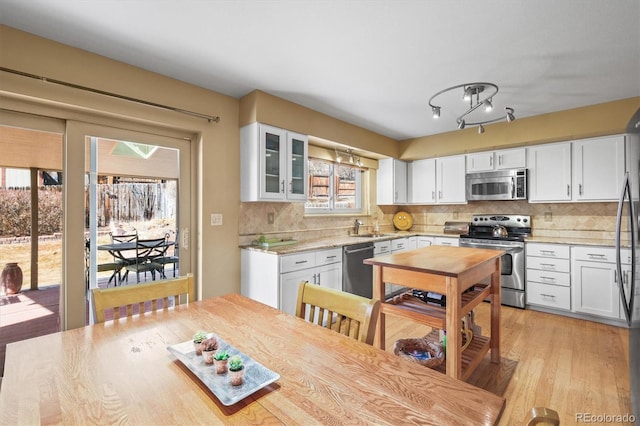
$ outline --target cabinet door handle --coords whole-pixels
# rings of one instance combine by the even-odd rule
[[[606,258],[606,255],[602,254],[592,253],[587,253],[587,257],[588,256],[592,258],[596,258],[601,259]]]
[[[554,295],[541,293],[540,295],[544,297],[554,298],[554,300],[556,296]]]
[[[555,270],[556,268],[554,264],[542,263],[539,265],[545,269],[550,269]]]
[[[317,275],[317,284],[320,285],[321,283],[321,275],[319,272]],[[314,279],[315,281],[315,278]]]
[[[301,260],[303,261],[296,261],[295,263],[296,265],[301,264],[307,263],[307,261],[305,260]]]
[[[570,196],[571,194],[570,190],[570,186],[571,185],[567,184],[567,196]]]
[[[282,180],[281,183],[281,193],[283,193],[284,195],[285,189],[285,180]]]
[[[436,201],[435,200],[435,191],[432,191],[432,200]]]
[[[583,185],[581,184],[579,184],[579,195],[583,195]]]
[[[490,167],[493,167],[493,156],[491,156],[490,159]]]
[[[554,257],[556,256],[556,252],[551,250],[540,250],[541,253],[545,255]]]
[[[551,277],[541,276],[540,278],[544,281],[548,281],[555,282],[555,278]]]
[[[326,256],[326,259],[324,260],[329,260],[334,259],[337,257],[334,255],[330,256]]]
[[[438,193],[439,195],[438,196],[441,201],[442,197],[442,192],[441,189]]]

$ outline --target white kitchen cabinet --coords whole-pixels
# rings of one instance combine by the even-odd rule
[[[502,150],[471,153],[466,155],[466,172],[470,173],[508,169],[521,168],[527,167],[526,160],[526,148],[514,148]]]
[[[436,159],[436,170],[437,176],[436,180],[437,190],[437,203],[442,204],[466,204],[466,178],[465,155],[454,156],[442,157]]]
[[[306,281],[322,286],[342,290],[342,247],[337,248],[284,255],[278,255],[257,250],[243,249],[241,253],[241,294],[293,315],[295,311],[299,282]]]
[[[410,186],[410,193],[409,202],[413,204],[466,204],[465,155],[452,156],[420,160],[413,161],[410,165],[409,172]]]
[[[617,201],[620,195],[621,187],[625,170],[625,135],[620,135],[588,139],[573,142],[573,201]]]
[[[529,202],[571,201],[572,197],[571,184],[571,142],[564,142],[562,143],[556,143],[532,146],[527,148],[527,163],[529,183],[529,191],[528,198]]]
[[[572,281],[573,311],[614,319],[624,319],[624,314],[621,310],[620,287],[621,283],[625,283],[629,277],[630,266],[628,250],[623,250],[621,260],[627,264],[623,266],[623,276],[619,277],[616,268],[616,258],[615,249],[606,247],[577,246],[572,248],[571,256],[572,260]]]
[[[416,248],[419,248],[428,247],[434,244],[434,237],[424,236],[417,236],[416,239]]]
[[[414,236],[410,237],[398,238],[391,240],[391,253],[394,254],[399,253],[404,251],[413,250],[417,248],[417,238]],[[399,293],[403,290],[407,290],[406,287],[394,284],[389,284],[385,286],[385,295],[388,296],[395,293]]]
[[[531,243],[526,243],[526,305],[534,305],[561,310],[570,311],[571,305],[570,247],[566,245]]]
[[[304,135],[260,123],[253,123],[240,129],[241,149],[241,201],[306,201],[307,197],[308,167],[308,138]]]
[[[408,202],[415,204],[434,204],[437,202],[436,195],[436,158],[416,160],[408,164]]]
[[[378,160],[377,181],[377,205],[407,204],[407,164],[403,161],[391,158]]]
[[[433,240],[433,245],[455,246],[459,246],[459,238],[455,237],[434,237]]]

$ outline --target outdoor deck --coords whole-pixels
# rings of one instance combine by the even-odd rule
[[[23,290],[16,295],[0,296],[0,379],[4,374],[4,364],[7,344],[60,331],[59,300],[60,285],[52,285],[43,287],[37,290]],[[98,287],[106,288],[108,278],[98,280]],[[169,266],[166,270],[167,278],[173,278],[173,267]],[[136,285],[134,274],[129,280],[125,285]],[[150,274],[145,281],[144,274],[140,274],[141,282],[152,280]],[[89,310],[87,305],[87,319]],[[175,275],[178,276],[178,270]]]

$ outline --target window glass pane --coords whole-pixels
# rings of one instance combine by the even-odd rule
[[[308,199],[305,205],[306,209],[314,211],[321,210],[330,210],[331,188],[331,175],[332,163],[325,161],[314,159],[309,159],[309,194]]]
[[[341,164],[337,164],[335,167],[336,171],[336,194],[335,209],[360,209],[358,185],[360,172],[359,168]]]

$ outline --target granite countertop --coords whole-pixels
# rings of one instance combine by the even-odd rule
[[[457,235],[433,232],[418,232],[403,231],[392,233],[384,233],[377,237],[362,237],[346,236],[334,237],[303,241],[293,244],[266,248],[248,245],[240,246],[241,249],[246,249],[279,255],[290,254],[309,251],[328,249],[367,242],[385,241],[403,237],[416,236],[447,237],[458,238]],[[527,242],[573,245],[585,245],[615,247],[615,240],[611,238],[591,238],[569,237],[530,236],[524,240]]]

